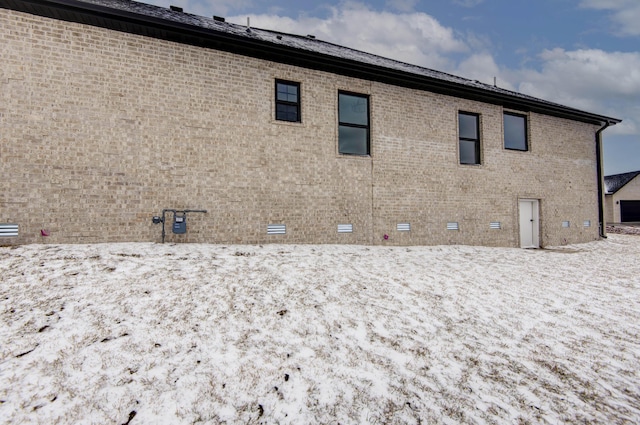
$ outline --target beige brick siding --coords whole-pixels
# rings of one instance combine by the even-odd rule
[[[598,223],[595,126],[533,113],[529,114],[529,152],[505,151],[502,139],[502,107],[488,104],[305,69],[227,53],[0,9],[0,142],[0,161],[3,172],[0,195],[0,222],[20,223],[20,237],[0,239],[0,243],[76,243],[126,241],[160,241],[160,227],[150,220],[164,208],[209,210],[207,214],[188,214],[186,235],[173,235],[167,225],[167,241],[226,243],[343,243],[408,245],[423,244],[474,244],[496,246],[519,246],[518,198],[540,199],[542,246],[597,240]],[[338,89],[370,95],[371,157],[351,157],[337,154],[337,109]],[[458,159],[457,111],[481,114],[481,166],[460,165]],[[301,82],[302,123],[288,123],[274,120],[274,84],[275,78]],[[267,236],[268,224],[287,224],[287,235]],[[353,233],[337,234],[337,224],[353,224]],[[411,223],[411,232],[397,232],[397,223]],[[446,223],[458,221],[460,231],[446,231]],[[502,230],[489,229],[489,222],[501,221]],[[42,237],[39,230],[48,229],[50,236]],[[591,220],[592,226],[584,229],[584,220]],[[566,219],[572,227],[561,228]]]
[[[605,208],[606,214],[605,216],[608,223],[621,223],[621,216],[620,201],[640,201],[640,176],[637,176],[620,189],[614,195],[606,195],[606,201]]]
[[[613,195],[605,195],[605,203],[604,208],[605,222],[608,223],[614,223],[614,208]],[[619,211],[618,213],[618,218],[619,216]]]

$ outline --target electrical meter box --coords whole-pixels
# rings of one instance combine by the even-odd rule
[[[187,229],[186,228],[186,216],[185,214],[181,215],[174,214],[173,228],[172,229],[174,234],[185,234]]]

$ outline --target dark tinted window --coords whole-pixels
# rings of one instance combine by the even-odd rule
[[[507,149],[526,151],[528,150],[527,129],[527,116],[505,113],[504,116],[504,147]]]
[[[339,119],[341,123],[347,123],[359,125],[368,125],[368,98],[363,96],[358,96],[340,93],[339,98]]]
[[[459,113],[459,134],[460,138],[473,139],[478,139],[478,118],[476,114],[471,114]]]
[[[338,105],[339,125],[339,152],[342,154],[365,155],[369,155],[369,100],[368,96],[340,92]]]
[[[298,86],[290,83],[277,82],[277,99],[280,101],[284,101],[298,103]]]
[[[479,116],[475,114],[460,112],[458,113],[459,123],[458,129],[459,133],[459,159],[461,164],[480,164],[480,150],[479,127]]]
[[[347,154],[368,155],[368,131],[363,128],[359,128],[344,126],[339,126],[340,153]]]
[[[300,112],[300,85],[299,83],[276,80],[276,119],[282,121],[299,122],[301,121]]]
[[[282,104],[277,104],[276,108],[276,118],[279,120],[295,122],[299,121],[298,118],[299,117],[298,112],[298,107],[290,105]]]

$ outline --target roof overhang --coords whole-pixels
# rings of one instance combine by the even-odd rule
[[[74,22],[186,44],[225,51],[266,60],[404,87],[489,103],[524,112],[533,112],[598,125],[617,125],[621,120],[587,112],[529,97],[523,97],[505,90],[501,92],[463,84],[345,58],[274,43],[194,25],[75,0],[0,0],[0,7],[65,21]]]

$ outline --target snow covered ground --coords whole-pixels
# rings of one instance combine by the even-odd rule
[[[297,245],[231,246],[195,244],[149,244],[39,245],[0,248],[0,420],[4,423],[129,424],[255,423],[310,424],[458,424],[575,423],[634,424],[640,422],[640,236],[612,235],[604,241],[544,250],[530,250],[457,246],[417,247],[382,247]]]

